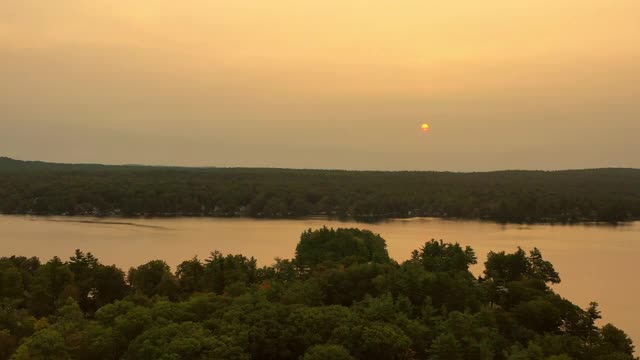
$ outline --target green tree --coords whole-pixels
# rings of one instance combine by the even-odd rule
[[[349,353],[347,349],[342,346],[338,345],[326,344],[328,345],[318,345],[310,347],[305,353],[302,360],[352,360],[354,359]]]
[[[148,296],[158,295],[173,298],[177,297],[178,287],[177,281],[171,272],[169,267],[164,261],[158,260],[154,260],[135,268],[130,268],[128,275],[128,280],[133,290]]]
[[[540,250],[534,247],[534,248],[530,253],[529,259],[530,265],[530,275],[534,278],[542,280],[546,283],[556,284],[561,282],[559,275],[555,270],[553,266],[549,261],[545,261],[542,256]]]
[[[504,282],[515,281],[521,280],[528,273],[530,266],[529,261],[524,250],[518,247],[518,250],[512,254],[506,254],[504,251],[497,253],[491,251],[488,255],[485,264],[485,270],[484,272],[486,277]]]
[[[438,336],[433,342],[431,346],[431,355],[434,360],[461,360],[463,359],[459,343],[453,334],[446,333]]]
[[[507,254],[503,251],[498,253],[493,252],[489,252],[487,260],[485,263],[485,276],[490,279],[497,280],[501,282],[519,281],[525,278],[539,280],[545,283],[551,283],[556,284],[560,282],[559,274],[555,270],[551,263],[543,259],[542,255],[539,249],[535,248],[531,251],[529,256],[518,246],[518,250],[512,254]]]
[[[226,336],[215,336],[201,325],[190,322],[185,322],[180,324],[171,323],[163,326],[155,326],[144,332],[131,343],[125,357],[129,359],[151,360],[196,359],[239,359],[249,359],[248,355],[244,353],[242,349],[233,343],[232,339]]]
[[[125,280],[125,273],[114,265],[107,266],[101,265],[95,269],[93,276],[94,286],[90,295],[93,297],[96,307],[97,308],[123,298],[128,293],[129,288]]]
[[[598,359],[607,359],[615,355],[621,359],[625,358],[631,360],[633,359],[633,354],[635,348],[632,341],[625,332],[610,324],[607,324],[600,329],[600,340],[593,353],[598,354]]]
[[[205,288],[205,270],[201,261],[195,257],[190,260],[184,261],[177,266],[176,275],[180,289],[185,294],[191,294],[197,292],[202,292]]]
[[[70,358],[64,338],[61,333],[53,329],[47,328],[34,334],[34,335],[26,339],[19,347],[13,355],[12,359],[17,360],[68,360]]]
[[[255,258],[247,258],[241,255],[224,255],[218,251],[213,251],[209,258],[205,260],[204,269],[204,275],[205,289],[215,292],[217,294],[223,294],[231,284],[236,284],[235,288],[238,289],[238,284],[245,286],[256,284],[258,280],[257,262]]]
[[[320,229],[306,231],[301,235],[301,239],[296,248],[296,262],[300,265],[307,268],[313,268],[324,262],[345,263],[358,263],[367,262],[386,263],[390,261],[386,248],[386,243],[384,239],[368,230],[350,229],[329,229],[325,227]]]
[[[361,339],[354,352],[357,355],[365,358],[388,359],[406,359],[410,358],[410,350],[411,340],[395,325],[388,323],[379,323],[375,322],[365,326],[362,330]]]
[[[468,246],[463,249],[458,243],[453,244],[449,243],[445,243],[441,240],[437,241],[433,239],[423,245],[418,253],[417,257],[422,263],[426,270],[433,272],[444,272],[467,271],[470,265],[476,264],[477,260],[475,253],[472,248]]]
[[[65,301],[68,297],[79,298],[79,293],[78,289],[74,284],[74,275],[67,264],[61,261],[59,257],[55,257],[37,269],[34,275],[33,281],[30,286],[29,308],[32,314],[37,317],[45,316],[51,314],[55,311],[57,301]]]

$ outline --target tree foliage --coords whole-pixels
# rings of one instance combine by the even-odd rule
[[[125,216],[242,216],[276,218],[318,215],[333,217],[349,217],[364,221],[421,216],[482,219],[504,222],[569,222],[592,221],[615,222],[640,219],[640,169],[604,169],[557,171],[505,171],[481,173],[421,172],[368,172],[317,170],[148,167],[137,166],[70,165],[19,161],[0,157],[0,213],[13,214]]]
[[[301,266],[309,268],[314,268],[323,263],[364,263],[368,262],[381,263],[389,262],[389,258],[384,239],[368,230],[352,229],[330,229],[325,227],[316,231],[311,230],[305,231],[302,235],[299,243],[296,248],[296,256],[295,261]]]
[[[633,360],[633,342],[623,331],[610,324],[598,328],[596,321],[602,315],[594,302],[585,310],[558,296],[547,284],[560,280],[558,274],[537,248],[528,254],[519,248],[513,253],[492,253],[486,264],[485,277],[477,279],[467,269],[477,258],[471,248],[433,240],[414,252],[412,258],[400,264],[388,258],[383,238],[372,233],[355,229],[322,229],[303,232],[295,259],[277,259],[274,265],[258,267],[255,259],[237,255],[225,255],[215,251],[204,262],[195,257],[178,265],[174,273],[164,261],[154,260],[130,270],[127,277],[118,268],[103,265],[91,254],[78,251],[66,261],[56,257],[44,263],[35,258],[17,257],[0,257],[0,359],[294,359],[313,360],[336,359],[464,359],[475,360],[540,359]]]

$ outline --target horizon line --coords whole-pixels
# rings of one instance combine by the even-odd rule
[[[510,168],[486,170],[427,170],[405,169],[390,169],[386,170],[378,169],[357,169],[335,168],[319,168],[267,166],[227,166],[205,165],[200,166],[184,165],[143,164],[127,163],[116,163],[78,162],[61,162],[37,160],[27,160],[9,157],[10,156],[0,156],[0,160],[4,159],[24,163],[35,163],[57,165],[80,166],[130,167],[166,168],[181,169],[264,169],[273,170],[328,171],[359,172],[383,172],[392,173],[411,172],[464,173],[482,173],[505,172],[552,172],[575,171],[602,170],[640,170],[640,168],[628,167],[614,167],[574,168],[540,169],[514,168]]]

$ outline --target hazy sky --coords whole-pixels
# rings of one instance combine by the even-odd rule
[[[164,0],[1,0],[0,13],[0,155],[45,161],[230,166],[256,166],[359,169],[484,170],[516,168],[541,169],[600,167],[640,167],[640,0],[486,0],[482,1],[378,0],[290,0],[186,1]],[[432,130],[427,135],[420,132],[420,123],[429,122]]]

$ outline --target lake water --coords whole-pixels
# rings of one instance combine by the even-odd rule
[[[604,315],[603,321],[612,323],[626,331],[636,342],[640,343],[640,310],[638,306],[640,295],[640,282],[637,277],[637,263],[640,259],[640,222],[619,226],[591,225],[556,226],[548,225],[501,225],[485,222],[432,219],[395,220],[377,224],[367,224],[319,219],[297,220],[275,220],[196,218],[152,219],[98,219],[63,217],[42,217],[0,216],[0,256],[18,255],[37,256],[43,261],[57,255],[66,260],[77,249],[93,252],[104,264],[115,264],[125,270],[153,259],[164,259],[175,269],[175,265],[196,255],[203,260],[213,250],[256,257],[261,265],[270,265],[275,257],[292,258],[302,230],[324,226],[333,227],[357,227],[369,229],[385,237],[391,257],[399,261],[408,259],[411,252],[433,237],[474,247],[480,263],[471,269],[476,275],[481,273],[488,251],[515,251],[518,245],[527,250],[538,247],[546,259],[552,262],[563,280],[555,289],[563,296],[584,308],[591,301],[598,302]]]

